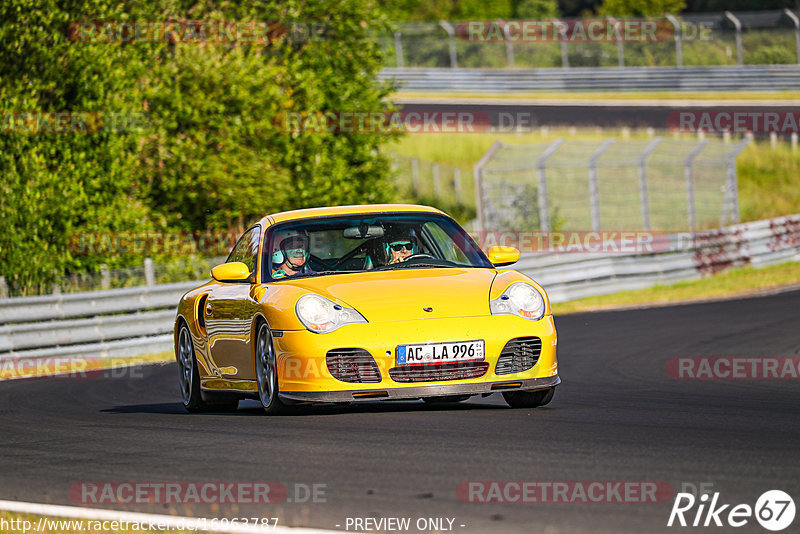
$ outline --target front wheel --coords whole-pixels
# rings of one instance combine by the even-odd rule
[[[255,362],[259,399],[264,410],[268,414],[272,415],[280,412],[285,406],[279,398],[278,393],[278,375],[276,354],[271,333],[266,323],[260,323],[256,340],[256,347]]]
[[[534,408],[546,405],[552,400],[555,390],[555,386],[547,389],[532,391],[515,391],[503,393],[503,397],[512,408]]]

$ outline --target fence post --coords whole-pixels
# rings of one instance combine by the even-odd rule
[[[432,164],[432,172],[433,184],[434,196],[437,200],[440,195],[439,167],[438,163],[434,162]]]
[[[401,37],[401,33],[402,32],[398,31],[394,33],[395,52],[397,67],[402,69],[404,66],[404,57]]]
[[[726,199],[723,202],[723,213],[721,219],[721,226],[726,225],[726,210],[730,223],[739,223],[738,180],[736,166],[736,160],[742,151],[746,148],[750,141],[747,137],[739,142],[732,152],[728,155],[727,162],[725,195]]]
[[[682,28],[679,21],[671,14],[665,14],[667,20],[673,25],[674,29],[674,37],[676,49],[676,67],[683,67],[682,54]]]
[[[545,166],[548,158],[563,144],[564,140],[559,137],[549,145],[537,160],[538,178],[538,201],[539,207],[540,229],[543,233],[550,231],[549,214]]]
[[[457,53],[455,39],[455,29],[448,21],[440,20],[439,24],[448,34],[449,49],[450,61],[450,66],[454,69],[458,67],[457,62]]]
[[[456,201],[459,206],[462,202],[462,193],[461,184],[460,169],[455,167],[454,171],[453,185]]]
[[[798,65],[800,62],[800,19],[788,8],[783,11],[787,16],[793,22],[795,29],[796,52]]]
[[[692,167],[694,159],[697,157],[709,141],[705,140],[698,143],[698,144],[687,157],[684,163],[685,177],[686,181],[687,197],[688,219],[690,232],[694,232],[696,227],[696,216],[694,194],[694,186],[693,171]]]
[[[102,289],[110,289],[110,270],[106,264],[102,264],[100,267],[101,281],[101,285]]]
[[[9,289],[5,276],[0,276],[0,298],[8,298],[9,296]]]
[[[411,158],[411,167],[412,187],[414,194],[420,194],[419,187],[419,160],[416,158]]]
[[[643,152],[639,155],[638,162],[638,172],[640,199],[643,229],[650,230],[650,221],[649,198],[648,187],[646,173],[646,160],[656,149],[663,140],[660,136],[653,139],[645,148]]]
[[[151,258],[144,258],[144,264],[145,284],[148,286],[152,286],[156,284],[154,265],[154,260]]]
[[[501,141],[495,141],[493,144],[473,168],[473,175],[475,187],[475,192],[476,208],[479,231],[482,232],[486,230],[485,222],[485,209],[483,199],[483,190],[482,186],[483,172],[484,167],[488,164],[492,157],[503,144]]]
[[[618,67],[625,67],[624,54],[624,45],[622,35],[620,30],[618,21],[613,17],[608,16],[607,20],[613,25],[615,34],[615,40],[617,44],[618,62]]]
[[[509,32],[508,27],[505,21],[498,21],[501,25],[503,29],[504,33],[505,49],[506,54],[507,64],[509,68],[513,68],[515,66],[515,62],[513,44]]]
[[[605,139],[590,157],[588,173],[589,177],[590,201],[592,221],[592,230],[599,231],[601,227],[600,223],[599,202],[599,194],[597,178],[597,161],[606,151],[614,141],[613,137],[612,139]]]
[[[741,37],[742,26],[740,21],[729,11],[725,11],[724,16],[734,24],[736,35],[737,61],[738,65],[742,66],[743,64],[742,35]]]

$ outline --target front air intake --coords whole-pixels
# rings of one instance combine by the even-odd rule
[[[541,339],[537,337],[520,337],[508,341],[501,352],[496,365],[496,374],[500,375],[516,373],[526,371],[532,368],[538,361],[541,351]]]
[[[328,369],[333,377],[340,381],[352,383],[376,383],[381,382],[381,375],[378,367],[372,355],[366,350],[359,348],[341,348],[328,351],[326,358],[326,362]]]

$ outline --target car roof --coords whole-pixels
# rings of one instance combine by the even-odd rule
[[[354,205],[330,207],[323,207],[302,209],[287,211],[269,215],[263,218],[260,222],[266,225],[288,221],[319,217],[342,215],[388,213],[421,212],[444,214],[443,212],[435,208],[429,206],[409,204],[375,204],[371,205]]]

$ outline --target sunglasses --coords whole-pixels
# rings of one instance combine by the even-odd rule
[[[412,251],[414,245],[410,242],[401,242],[399,243],[394,243],[390,244],[390,246],[395,252],[399,252],[404,248],[409,251]]]

